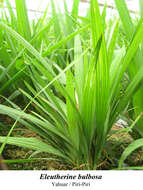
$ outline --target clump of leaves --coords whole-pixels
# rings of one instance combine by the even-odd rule
[[[20,34],[3,22],[0,22],[0,26],[21,46],[26,49],[25,56],[25,60],[28,64],[28,69],[31,78],[32,84],[25,80],[25,85],[29,91],[28,93],[20,88],[20,92],[24,94],[30,101],[24,110],[9,107],[4,105],[0,105],[0,114],[6,114],[16,120],[7,137],[0,137],[0,142],[3,143],[0,150],[1,155],[6,143],[21,146],[42,152],[46,152],[58,156],[62,161],[67,163],[73,167],[77,167],[84,164],[86,169],[96,169],[100,160],[101,154],[107,139],[107,136],[112,126],[116,121],[121,113],[125,110],[138,85],[142,79],[143,66],[136,72],[134,76],[125,87],[121,85],[121,81],[127,69],[132,63],[133,58],[137,51],[143,39],[143,17],[141,17],[138,25],[133,32],[127,49],[123,48],[115,53],[115,46],[119,25],[118,20],[113,27],[112,36],[108,41],[108,47],[106,43],[104,27],[105,19],[104,15],[100,14],[99,6],[97,0],[91,0],[90,5],[90,16],[85,17],[89,19],[90,23],[81,27],[71,34],[55,44],[50,46],[46,52],[44,52],[43,56],[49,56],[49,53],[54,53],[60,47],[64,45],[70,40],[74,41],[73,51],[66,60],[66,65],[63,70],[57,63],[51,64],[50,60],[42,56],[24,37],[24,35]],[[17,122],[19,122],[35,132],[42,137],[43,141],[35,138],[13,137],[9,137]],[[75,0],[72,14],[72,18],[77,20],[78,14],[77,15],[79,1]],[[84,35],[82,35],[86,29],[91,35],[88,49],[84,41]],[[26,110],[32,102],[36,110],[28,114]],[[121,95],[121,90],[125,92]]]

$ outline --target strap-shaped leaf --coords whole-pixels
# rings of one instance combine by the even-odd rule
[[[7,142],[7,144],[9,144],[23,147],[34,150],[42,152],[46,152],[59,156],[63,158],[67,158],[66,157],[63,153],[49,145],[35,138],[31,138],[17,137],[8,137]],[[0,141],[1,143],[5,142],[6,138],[7,137],[1,137],[0,135]]]
[[[28,17],[27,9],[25,0],[15,0],[16,5],[17,21],[19,33],[26,39],[29,40],[31,39],[31,34],[30,25]]]
[[[143,138],[136,140],[131,143],[124,151],[122,154],[122,155],[119,161],[119,166],[117,167],[121,168],[124,161],[130,154],[138,148],[142,147],[143,145]]]
[[[1,26],[18,42],[30,52],[35,58],[39,61],[52,73],[54,71],[52,71],[51,67],[47,62],[34,47],[20,35],[10,27],[5,24],[6,23],[0,22],[0,26]]]

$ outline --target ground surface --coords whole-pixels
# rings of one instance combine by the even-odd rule
[[[102,158],[100,164],[98,165],[98,169],[101,170],[109,170],[114,169],[118,167],[118,161],[123,151],[133,140],[131,136],[130,135],[126,135],[126,136],[122,138],[123,132],[121,133],[118,132],[122,129],[120,127],[116,126],[115,125],[112,129],[108,139],[107,143],[103,152]],[[82,166],[76,167],[78,168],[72,168],[64,164],[62,164],[54,160],[47,161],[45,160],[39,160],[41,161],[37,161],[25,163],[12,163],[8,164],[8,169],[11,170],[66,170],[79,169],[83,169]],[[4,159],[8,160],[27,159],[32,155],[35,151],[34,151],[19,147],[10,145],[6,145],[3,155]],[[125,163],[125,166],[142,166],[143,164],[143,151],[140,149],[130,155],[127,159]],[[15,129],[12,134],[12,136],[17,136],[32,137],[41,138],[31,131],[21,126],[16,128]],[[55,159],[54,157],[46,153],[39,153],[32,157],[33,158],[51,158]],[[2,135],[6,135],[8,129],[5,130],[1,131],[0,131]],[[11,119],[7,117],[6,118],[6,123],[12,123]]]

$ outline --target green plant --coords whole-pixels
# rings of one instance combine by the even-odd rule
[[[50,61],[50,63],[54,62],[62,68],[65,68],[66,66],[67,59],[73,60],[73,37],[82,31],[83,33],[82,28],[87,25],[83,22],[77,22],[77,16],[79,1],[75,1],[73,7],[72,14],[69,13],[67,8],[66,1],[64,1],[65,13],[64,15],[61,13],[59,8],[57,13],[54,1],[51,1],[52,9],[52,16],[48,16],[47,13],[48,7],[42,16],[36,21],[29,21],[25,0],[15,1],[16,7],[16,16],[13,10],[9,1],[10,0],[5,0],[6,4],[8,8],[9,14],[1,6],[2,17],[2,21],[9,26],[18,33],[25,39],[38,51],[45,57],[47,62]],[[0,29],[0,42],[1,46],[0,53],[1,68],[0,73],[1,74],[0,79],[1,86],[0,87],[0,94],[5,95],[14,92],[19,86],[24,88],[23,81],[21,78],[28,81],[30,80],[29,77],[30,74],[28,70],[28,66],[25,62],[25,50],[16,40],[9,35],[9,33]],[[30,52],[26,52],[27,53],[31,56]],[[12,87],[10,92],[9,87]],[[78,31],[81,27],[81,31]],[[23,29],[23,25],[25,26]],[[55,52],[52,50],[56,50]]]
[[[131,17],[125,2],[125,0],[119,1],[120,0],[115,0],[116,6],[118,10],[120,18],[122,22],[126,36],[127,40],[131,40],[131,39],[133,36],[135,29],[135,25],[133,24],[133,20]],[[135,119],[143,110],[143,98],[142,100],[143,89],[141,84],[140,82],[140,87],[136,89],[136,91],[132,99],[132,106],[134,110],[132,114],[131,112],[131,118]],[[132,59],[131,63],[128,68],[129,80],[132,80],[135,76],[138,71],[142,68],[142,61],[143,57],[142,53],[143,49],[141,45],[140,47],[134,58]],[[137,124],[137,125],[133,130],[135,134],[136,132],[136,136],[142,136],[143,134],[143,129],[142,124],[143,120],[141,117]],[[142,6],[141,0],[140,3]],[[125,20],[124,18],[126,18],[126,22]]]
[[[4,105],[0,105],[0,114],[4,114],[9,116],[16,120],[7,137],[0,137],[0,142],[3,143],[0,150],[1,155],[6,143],[25,147],[43,152],[48,152],[61,158],[65,162],[71,165],[72,167],[84,164],[86,169],[96,169],[100,161],[102,151],[106,142],[108,133],[113,125],[126,108],[131,98],[134,94],[143,77],[143,66],[139,69],[125,86],[121,83],[126,71],[132,63],[132,60],[140,46],[143,39],[143,17],[140,18],[138,25],[134,30],[130,39],[128,47],[124,47],[115,53],[116,48],[115,44],[118,32],[119,22],[118,20],[113,27],[112,36],[108,41],[108,45],[106,44],[105,35],[105,28],[103,23],[105,23],[105,17],[100,14],[98,3],[96,0],[91,0],[90,5],[90,16],[85,17],[91,22],[87,25],[84,25],[71,33],[67,37],[63,37],[62,40],[51,46],[41,55],[36,48],[32,45],[24,38],[24,34],[20,34],[3,22],[0,22],[1,28],[11,36],[22,48],[26,49],[24,59],[28,66],[27,68],[31,78],[32,84],[25,80],[25,85],[28,90],[18,89],[22,94],[30,100],[24,110],[9,107]],[[10,137],[11,133],[17,122],[19,122],[37,133],[42,139]],[[60,58],[59,47],[65,47],[66,43],[66,52],[65,66],[52,62],[51,55],[55,55],[55,51]],[[77,12],[79,1],[75,0],[72,15],[76,22],[78,17]],[[87,49],[87,41],[84,41],[85,33],[86,29],[90,36]],[[30,113],[25,112],[33,102],[35,110]],[[55,36],[63,30],[59,29],[55,23]],[[73,48],[72,53],[68,52],[68,46]],[[53,14],[56,16],[54,5],[53,3]],[[67,44],[71,39],[71,45]],[[71,18],[67,15],[66,19]],[[75,22],[72,26],[76,26]]]

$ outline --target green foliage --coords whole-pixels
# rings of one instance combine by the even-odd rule
[[[91,0],[88,15],[84,18],[78,16],[79,0],[74,0],[73,4],[72,13],[68,12],[66,1],[63,1],[65,12],[63,15],[58,6],[58,12],[54,1],[51,0],[52,12],[52,16],[46,16],[47,9],[44,14],[37,22],[32,25],[28,18],[25,0],[16,0],[16,17],[12,10],[9,1],[7,0],[7,5],[9,9],[10,19],[4,17],[0,23],[0,41],[1,45],[0,54],[1,69],[0,82],[3,86],[0,86],[0,93],[2,94],[12,86],[12,93],[19,92],[17,95],[22,94],[29,102],[22,111],[18,106],[17,108],[10,98],[6,99],[10,106],[0,104],[0,114],[7,115],[15,120],[14,124],[6,137],[0,137],[0,142],[3,143],[0,149],[0,154],[2,153],[6,144],[10,144],[24,147],[43,152],[47,152],[56,156],[63,161],[75,167],[85,164],[85,169],[96,169],[100,161],[102,152],[110,130],[115,123],[126,110],[131,100],[138,109],[135,111],[133,119],[142,112],[142,100],[140,82],[143,80],[143,67],[141,64],[142,53],[141,52],[141,45],[143,38],[143,17],[140,18],[137,26],[134,26],[124,1],[120,2],[115,0],[128,42],[121,49],[117,41],[120,24],[118,19],[114,23],[106,27],[106,5],[101,15],[97,0]],[[38,134],[41,138],[41,140],[33,138],[11,137],[11,133],[18,122]],[[120,167],[127,155],[131,152],[127,149],[121,158]],[[122,81],[129,72],[129,79],[126,85],[122,85]],[[138,129],[142,135],[143,128],[140,123]],[[128,20],[124,21],[125,16]],[[25,25],[24,30],[22,22]],[[136,149],[136,142],[134,146]]]
[[[125,0],[119,1],[120,0],[115,0],[116,5],[125,31],[126,37],[129,40],[131,40],[133,35],[134,35],[135,26],[134,25],[131,17],[126,5]],[[140,47],[135,55],[134,59],[131,60],[131,63],[128,68],[129,70],[129,74],[130,80],[134,80],[133,79],[139,71],[140,70],[142,69],[142,58],[143,60],[142,49],[143,51],[142,47]],[[143,101],[142,97],[143,91],[143,87],[141,86],[139,90],[137,90],[133,97],[132,101],[134,109],[133,118],[135,119],[143,110]],[[138,128],[136,129],[138,133],[142,136],[143,132],[143,128],[142,125],[143,119],[141,118],[138,122]],[[140,24],[141,25],[142,25],[142,21],[143,17],[141,15],[141,19],[137,27],[138,28]],[[140,35],[142,35],[142,31],[140,31]],[[126,22],[125,20],[124,18],[126,18]],[[138,31],[138,29],[136,30]]]
[[[128,156],[135,150],[138,148],[142,147],[143,145],[143,139],[142,138],[137,140],[136,140],[131,143],[124,151],[119,161],[119,168],[121,168],[124,161],[127,157]]]

